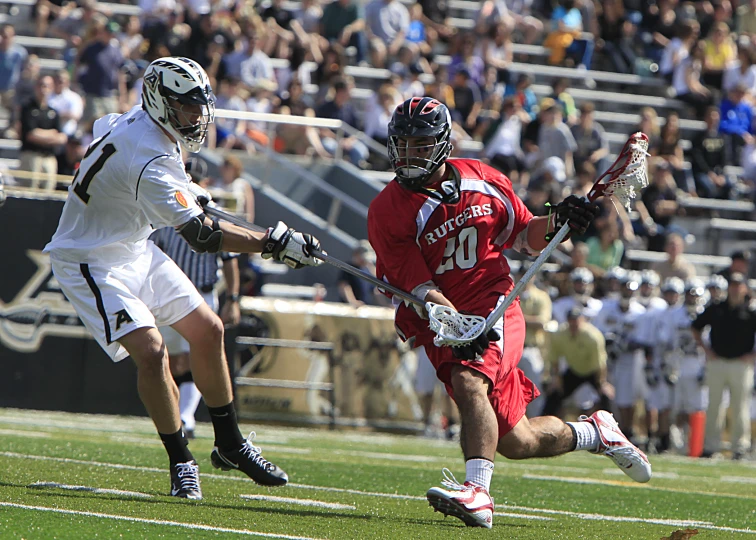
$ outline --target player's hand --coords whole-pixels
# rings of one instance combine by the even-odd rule
[[[188,187],[189,191],[195,199],[198,204],[203,208],[213,200],[211,194],[206,190],[197,184],[193,182],[189,182]]]
[[[570,195],[566,199],[555,206],[555,229],[560,230],[565,223],[569,223],[570,228],[578,235],[584,235],[591,222],[600,214],[600,208],[598,204],[589,201],[585,199],[574,195]]]
[[[238,325],[240,321],[241,317],[240,306],[238,301],[231,301],[227,299],[221,311],[221,320],[225,325],[234,326]]]
[[[500,339],[499,333],[492,329],[486,333],[479,336],[471,342],[462,346],[452,346],[452,351],[455,357],[462,360],[475,361],[482,361],[478,357],[482,355],[489,346],[492,341],[495,342]]]
[[[268,236],[261,255],[265,259],[271,258],[284,263],[292,268],[297,269],[307,266],[319,266],[323,261],[312,256],[312,250],[321,251],[320,243],[313,235],[298,232],[280,221],[268,230]]]

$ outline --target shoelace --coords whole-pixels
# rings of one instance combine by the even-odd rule
[[[182,489],[198,491],[200,490],[199,477],[199,469],[197,465],[191,462],[184,463],[180,463],[176,464],[177,470],[177,475],[179,479],[180,486]]]
[[[470,489],[469,487],[459,483],[451,471],[447,468],[443,468],[442,471],[444,478],[441,482],[443,486],[456,491],[462,491]]]
[[[253,430],[243,444],[241,450],[241,454],[249,458],[258,466],[269,472],[276,467],[261,455],[262,449],[252,444],[252,441],[256,438],[256,434]]]

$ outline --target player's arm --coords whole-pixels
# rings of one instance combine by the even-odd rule
[[[527,254],[535,255],[541,252],[548,244],[552,235],[559,231],[566,222],[577,235],[583,235],[594,219],[599,215],[600,209],[598,205],[576,196],[571,195],[553,208],[550,216],[533,217],[518,237],[519,242],[515,244],[515,249]],[[569,238],[569,234],[565,239]]]

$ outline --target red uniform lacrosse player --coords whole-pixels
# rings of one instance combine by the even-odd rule
[[[447,159],[451,151],[451,121],[447,107],[434,99],[414,97],[396,108],[390,123],[388,151],[396,176],[371,204],[368,219],[369,239],[377,254],[377,277],[430,302],[449,306],[458,311],[486,317],[514,286],[503,250],[510,247],[533,256],[547,246],[546,237],[568,221],[576,232],[583,233],[598,212],[597,205],[573,196],[555,206],[551,216],[534,218],[513,190],[509,178],[475,159]],[[426,496],[436,510],[458,517],[470,526],[492,527],[493,502],[489,492],[496,451],[510,459],[555,456],[579,449],[607,455],[635,481],[647,482],[652,472],[646,456],[626,439],[609,412],[600,411],[575,423],[565,423],[555,417],[526,418],[526,405],[538,396],[538,391],[517,367],[523,348],[526,325],[518,301],[514,302],[492,331],[463,347],[436,347],[427,321],[421,313],[397,300],[396,329],[404,339],[415,338],[417,345],[424,345],[440,379],[459,407],[462,428],[461,444],[466,464],[466,481],[460,485],[446,468],[443,488],[431,487]]]

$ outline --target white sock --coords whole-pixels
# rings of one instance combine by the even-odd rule
[[[475,458],[466,461],[466,482],[470,482],[482,487],[489,491],[494,467],[494,463],[486,459],[481,459]]]
[[[196,425],[195,414],[202,397],[194,382],[183,382],[179,388],[180,395],[179,400],[180,413],[181,419],[187,430],[194,430]]]
[[[584,421],[577,422],[567,422],[566,424],[572,427],[576,433],[577,443],[575,450],[582,450],[597,451],[599,444],[599,438],[597,429],[592,422]]]

